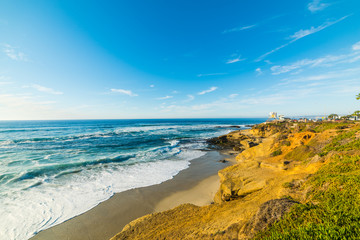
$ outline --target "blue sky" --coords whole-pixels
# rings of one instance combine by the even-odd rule
[[[164,118],[230,117],[266,117],[271,110],[290,116],[305,115],[321,115],[333,113],[348,114],[360,108],[360,102],[355,100],[355,95],[360,92],[360,0],[308,0],[304,1],[274,0],[171,1],[167,0],[91,1],[74,0],[42,1],[0,0],[0,120],[29,119]]]

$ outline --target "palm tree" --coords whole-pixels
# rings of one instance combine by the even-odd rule
[[[357,100],[360,100],[360,92],[356,97]]]

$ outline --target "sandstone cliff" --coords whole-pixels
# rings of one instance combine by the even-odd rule
[[[306,204],[309,200],[309,186],[304,183],[323,166],[329,163],[336,152],[336,147],[359,141],[360,133],[358,125],[354,124],[331,125],[327,124],[300,124],[282,123],[280,124],[260,124],[249,130],[236,131],[212,140],[212,143],[231,148],[240,153],[236,156],[237,164],[224,169],[219,172],[221,185],[214,199],[214,204],[203,207],[187,204],[181,205],[176,208],[163,212],[147,215],[130,223],[118,234],[111,239],[248,239],[254,237],[260,231],[266,229],[284,216],[290,210],[292,205],[298,202]],[[351,139],[342,136],[347,136],[352,132]],[[334,142],[335,148],[330,148]]]

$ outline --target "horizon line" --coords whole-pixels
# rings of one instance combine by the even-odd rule
[[[249,117],[193,117],[173,118],[81,118],[61,119],[0,119],[0,121],[69,121],[90,120],[162,120],[193,119],[242,119],[248,119],[253,118],[262,119],[260,118],[266,119],[270,119],[270,117],[261,116],[251,117],[247,116]],[[300,117],[317,117],[321,116],[321,117],[325,116],[325,117],[329,115],[330,114],[309,114],[307,115],[284,115],[287,117],[293,117],[291,118]],[[345,115],[349,115],[347,114],[337,114],[340,116]]]

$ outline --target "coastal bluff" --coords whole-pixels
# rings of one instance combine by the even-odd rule
[[[360,218],[358,211],[360,207],[346,212],[344,208],[360,205],[358,182],[360,178],[360,124],[353,122],[295,123],[286,122],[254,125],[251,129],[235,131],[223,136],[209,140],[220,148],[237,152],[235,164],[219,171],[220,181],[220,187],[215,196],[212,204],[201,207],[190,204],[184,204],[170,210],[146,215],[129,223],[111,240],[126,239],[310,239],[322,235],[326,239],[331,239],[335,236],[355,238],[360,236],[358,223]]]

